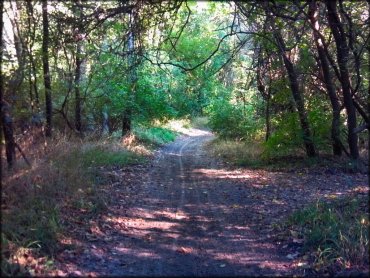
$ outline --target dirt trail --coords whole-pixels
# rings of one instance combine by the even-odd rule
[[[64,252],[59,258],[60,274],[65,273],[74,275],[163,276],[289,276],[300,273],[277,244],[270,240],[271,219],[278,220],[284,213],[288,213],[295,205],[299,207],[311,200],[328,193],[325,188],[320,186],[308,187],[307,192],[298,193],[279,184],[279,180],[284,180],[284,174],[268,174],[262,171],[242,170],[226,170],[220,162],[210,157],[203,148],[204,143],[212,139],[212,134],[199,130],[192,130],[188,136],[182,136],[159,151],[152,164],[135,173],[134,184],[126,190],[117,189],[116,202],[101,219],[89,227],[89,240],[80,239],[80,252]],[[354,183],[361,185],[366,177],[351,176],[349,181],[345,179],[341,183],[341,190],[354,188]],[[269,188],[276,195],[264,194],[265,187],[277,186],[273,190]],[[287,205],[285,197],[290,195],[294,203]],[[126,187],[123,180],[117,187]],[[306,182],[313,179],[308,176]]]

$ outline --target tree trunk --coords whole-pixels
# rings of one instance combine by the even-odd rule
[[[367,147],[368,155],[368,177],[368,184],[370,184],[370,144],[370,124],[367,125],[368,133],[368,149]],[[370,81],[368,84],[367,107],[367,112],[370,118]],[[368,57],[368,66],[367,64],[368,70],[368,77],[370,73],[370,44],[367,45]],[[370,0],[367,0],[368,6],[368,12],[370,12]]]
[[[262,65],[262,59],[260,56],[258,59],[258,65],[256,71],[257,84],[257,88],[266,103],[265,110],[265,122],[266,126],[265,141],[267,142],[269,138],[270,134],[270,102],[271,90],[271,86],[269,86],[267,91],[262,79],[260,66]]]
[[[332,76],[330,70],[329,63],[327,59],[325,49],[322,41],[319,35],[319,23],[317,18],[318,14],[317,5],[316,0],[310,1],[309,10],[309,19],[311,23],[313,30],[313,34],[320,62],[320,66],[322,70],[326,89],[332,106],[332,117],[331,134],[332,142],[333,154],[337,156],[342,156],[342,145],[340,139],[340,106],[335,87],[333,83]]]
[[[10,112],[11,109],[10,104],[6,103],[3,99],[3,94],[1,97],[1,117],[2,131],[4,135],[5,143],[5,147],[6,157],[9,169],[13,167],[16,158],[15,149],[16,144],[15,143],[13,131],[13,121]]]
[[[13,120],[11,116],[11,104],[7,103],[4,99],[4,83],[3,74],[0,74],[0,109],[1,135],[4,136],[5,142],[5,149],[8,168],[12,168],[16,159],[15,150],[16,145],[14,137],[14,133]],[[23,81],[24,73],[24,61],[25,63],[24,55],[23,46],[19,32],[18,24],[19,16],[19,12],[18,7],[16,4],[14,13],[14,17],[11,21],[14,33],[14,45],[18,62],[18,67],[12,77],[9,81],[7,86],[10,92],[16,95],[16,93]],[[1,3],[0,10],[1,8],[1,26],[0,30],[1,36],[0,40],[1,42],[0,49],[1,55],[0,68],[2,71],[3,53],[4,46],[3,35],[3,31],[2,33],[4,23],[3,22],[3,1],[0,1]],[[1,150],[0,155],[3,154]]]
[[[266,126],[265,141],[267,142],[270,136],[271,131],[270,114],[270,107],[271,91],[271,87],[269,87],[267,91],[266,101],[265,116]]]
[[[81,104],[80,89],[81,69],[82,60],[81,57],[82,53],[81,52],[81,43],[79,40],[77,43],[76,55],[76,59],[75,80],[75,127],[78,132],[81,132]]]
[[[124,136],[129,132],[131,131],[131,114],[129,109],[126,109],[124,113],[123,112],[122,125],[122,136]]]
[[[47,10],[48,3],[47,0],[42,0],[42,10],[43,34],[42,51],[43,71],[44,75],[45,97],[46,124],[46,128],[45,133],[46,136],[50,137],[52,133],[52,110],[51,87],[51,80],[49,66],[48,48],[49,36],[48,8]]]
[[[122,136],[124,136],[131,130],[132,124],[131,125],[132,117],[132,106],[134,101],[135,89],[135,85],[137,77],[136,74],[136,70],[134,49],[135,39],[133,31],[134,26],[134,16],[132,13],[130,16],[130,31],[128,35],[128,65],[130,69],[129,79],[129,83],[130,89],[128,93],[128,96],[125,110],[123,111],[122,122]]]
[[[76,57],[75,80],[75,127],[78,132],[81,132],[82,128],[81,113],[82,109],[81,90],[81,83],[83,76],[83,67],[84,59],[83,54],[84,56],[83,49],[83,26],[82,22],[83,18],[83,7],[79,1],[77,1],[75,7],[75,13],[79,16],[77,28],[74,30],[76,31],[75,36],[75,40],[77,45],[76,48]]]
[[[327,15],[328,23],[334,37],[335,42],[337,51],[337,60],[339,68],[340,76],[340,82],[342,87],[343,99],[344,106],[347,112],[348,142],[350,151],[350,155],[353,160],[357,164],[359,158],[358,141],[358,136],[354,131],[357,125],[356,112],[351,93],[350,79],[347,62],[349,57],[349,49],[347,43],[346,35],[344,32],[343,27],[339,19],[336,7],[337,3],[336,0],[326,0]]]
[[[297,75],[293,64],[287,56],[285,52],[286,47],[282,37],[278,30],[274,30],[274,35],[281,55],[289,78],[291,91],[297,108],[301,126],[303,133],[303,139],[306,151],[307,156],[312,157],[316,156],[316,152],[315,147],[312,141],[312,137],[307,115],[304,104],[304,100],[301,92],[299,88]]]
[[[35,105],[38,113],[40,108],[39,103],[39,97],[37,85],[37,76],[36,65],[34,59],[34,54],[32,50],[35,40],[35,27],[32,2],[27,0],[26,4],[28,20],[28,28],[31,33],[28,47],[29,67],[29,74],[30,92],[30,96],[35,99],[31,99],[31,108],[33,113],[34,111]],[[32,91],[33,89],[34,94],[33,96]],[[32,25],[33,23],[33,27],[32,29]],[[32,80],[33,77],[33,82]]]
[[[0,132],[0,186],[2,186],[2,157],[3,149],[2,145],[3,139],[3,126],[4,126],[2,118],[3,104],[3,76],[2,72],[3,48],[3,6],[4,2],[0,0],[0,74],[0,121],[1,125]]]

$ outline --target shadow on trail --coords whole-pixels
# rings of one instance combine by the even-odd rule
[[[69,269],[79,271],[83,274],[89,273],[93,275],[143,276],[270,276],[301,274],[269,239],[272,225],[293,210],[320,197],[325,198],[326,194],[336,194],[328,191],[324,184],[317,182],[320,177],[302,177],[300,184],[287,185],[288,175],[252,170],[226,170],[216,161],[207,155],[202,147],[203,143],[213,138],[208,134],[199,134],[194,137],[186,137],[164,148],[159,154],[149,175],[149,179],[138,183],[140,190],[138,196],[131,196],[131,203],[126,211],[119,206],[111,208],[107,214],[102,216],[100,226],[105,237],[97,235],[97,239],[85,245],[85,251],[78,260],[69,263]],[[341,185],[342,193],[347,194],[362,182],[354,176],[349,180],[344,178]]]

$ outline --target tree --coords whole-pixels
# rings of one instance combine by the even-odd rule
[[[324,45],[323,36],[320,32],[320,28],[318,20],[318,12],[316,0],[312,0],[309,6],[309,10],[308,14],[311,25],[313,29],[313,35],[318,55],[326,89],[332,106],[332,122],[331,133],[333,149],[333,154],[341,157],[342,151],[342,144],[340,138],[340,104],[337,96],[335,87],[333,83],[333,78],[331,72],[329,63]]]
[[[356,109],[352,98],[350,80],[349,72],[347,64],[349,57],[349,48],[347,44],[347,36],[339,19],[339,18],[336,6],[337,6],[337,1],[336,0],[332,1],[326,1],[327,15],[328,23],[334,37],[336,47],[337,55],[337,60],[339,68],[340,74],[340,82],[342,87],[343,101],[347,114],[348,137],[348,141],[350,152],[351,157],[357,164],[359,156],[358,143],[358,136],[355,131],[357,125],[356,114]]]
[[[49,137],[52,135],[52,110],[51,81],[49,65],[49,57],[48,53],[49,49],[49,31],[48,8],[48,0],[42,0],[42,8],[43,30],[42,52],[43,68],[44,77],[45,97],[45,104],[46,124],[45,135]]]

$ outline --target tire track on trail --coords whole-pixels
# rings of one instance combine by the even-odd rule
[[[223,164],[208,155],[203,145],[214,137],[211,133],[198,130],[191,130],[191,136],[182,135],[174,142],[165,146],[157,151],[146,176],[138,180],[136,193],[126,210],[115,210],[115,214],[109,216],[110,221],[120,221],[122,228],[115,230],[115,240],[110,242],[99,240],[90,247],[106,251],[107,257],[101,256],[95,265],[89,266],[88,258],[84,259],[74,268],[93,271],[94,275],[125,276],[198,276],[224,276],[289,275],[288,271],[273,268],[279,258],[270,256],[275,251],[258,242],[259,236],[248,227],[245,220],[250,214],[247,209],[239,209],[245,205],[247,191],[242,194],[238,189],[237,183],[224,174]],[[274,261],[269,269],[265,269],[264,262],[269,259]],[[235,205],[238,209],[231,209]]]
[[[217,275],[230,276],[259,274],[264,275],[276,274],[262,265],[270,259],[278,259],[268,255],[273,250],[262,250],[257,241],[259,237],[246,226],[242,224],[248,212],[244,210],[233,211],[230,206],[243,207],[243,198],[226,198],[225,192],[235,195],[239,194],[233,181],[226,178],[220,178],[215,173],[222,170],[218,165],[217,161],[208,156],[204,148],[204,143],[212,138],[211,134],[204,133],[197,136],[180,137],[175,142],[164,147],[158,154],[143,191],[145,197],[139,205],[131,209],[131,217],[136,224],[132,225],[131,235],[135,236],[137,243],[131,245],[131,254],[138,258],[138,263],[134,264],[131,272],[122,274],[133,274],[141,276],[202,276]]]

